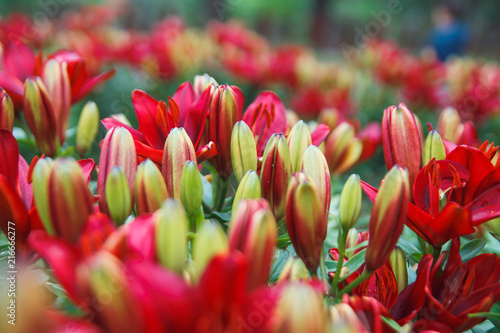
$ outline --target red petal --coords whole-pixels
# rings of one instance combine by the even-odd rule
[[[158,102],[146,93],[140,90],[135,90],[132,94],[132,100],[136,113],[139,124],[139,131],[143,133],[144,136],[150,145],[157,149],[163,149],[167,135],[158,126],[156,122],[156,115]]]
[[[115,69],[112,69],[99,75],[86,80],[80,90],[75,93],[77,94],[72,95],[72,103],[75,103],[87,95],[90,91],[92,89],[97,85],[107,80],[113,76],[115,72]]]
[[[90,158],[86,159],[77,161],[81,167],[83,171],[84,176],[88,184],[89,181],[90,183],[91,176],[96,164],[94,160]]]
[[[312,145],[319,146],[326,138],[330,132],[330,128],[327,125],[323,124],[319,124],[313,132],[311,133]]]
[[[3,51],[2,60],[2,66],[5,71],[22,81],[29,76],[33,74],[35,63],[35,56],[31,49],[22,43],[18,41],[10,41],[6,46]]]
[[[217,155],[219,153],[215,144],[211,141],[209,143],[202,147],[196,152],[197,158],[197,163],[201,163],[206,160]]]
[[[101,121],[101,122],[108,131],[113,128],[116,127],[123,127],[127,129],[131,134],[134,140],[134,141],[138,141],[142,143],[147,144],[147,142],[145,138],[144,137],[143,133],[125,124],[124,124],[117,120],[113,118],[106,118],[102,120]]]
[[[363,190],[373,204],[375,201],[375,199],[378,192],[378,191],[379,190],[374,187],[363,181],[361,181],[361,185]]]
[[[195,93],[191,82],[187,81],[179,86],[175,92],[172,97],[176,102],[179,107],[180,111],[179,124],[183,124],[186,116],[193,103],[195,100]]]
[[[179,125],[184,127],[188,135],[191,139],[195,148],[197,147],[201,139],[206,124],[207,118],[209,114],[209,107],[211,95],[211,90],[206,88],[201,97],[184,111],[181,108],[181,116],[179,121]]]
[[[24,87],[23,81],[22,81],[10,74],[4,71],[0,70],[0,87],[5,90],[12,100],[15,106],[19,108],[22,108],[23,101]]]
[[[18,182],[18,171],[19,149],[17,142],[13,135],[9,131],[5,129],[0,129],[0,174],[5,176],[14,188],[17,188]]]
[[[161,165],[162,163],[163,153],[163,149],[156,149],[142,143],[138,141],[134,141],[135,145],[136,151],[137,156],[143,157],[145,159],[149,158],[150,159],[157,164]]]
[[[28,210],[31,208],[33,200],[33,195],[32,184],[28,182],[28,176],[30,167],[24,158],[19,154],[19,161],[18,165],[19,169],[19,189],[23,200]]]

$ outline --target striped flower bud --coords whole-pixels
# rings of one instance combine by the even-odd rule
[[[286,224],[289,236],[297,255],[301,258],[312,275],[316,275],[322,253],[323,243],[326,237],[327,229],[327,219],[322,209],[322,205],[316,187],[309,178],[302,172],[298,172],[291,178],[287,193],[286,208]]]
[[[262,285],[267,285],[273,255],[276,247],[277,235],[277,224],[267,202],[262,199],[257,200],[245,200],[241,201],[235,214],[230,221],[228,235],[230,250],[238,250],[245,254],[249,261],[248,277],[247,282],[247,289],[250,290]]]
[[[14,124],[14,106],[12,101],[8,94],[4,90],[0,88],[0,129],[6,129],[10,132],[14,131],[13,130]]]
[[[406,258],[404,253],[402,249],[397,246],[391,253],[389,259],[391,267],[396,279],[398,287],[398,292],[401,293],[408,285],[408,272]]]
[[[291,172],[291,166],[289,149],[286,139],[282,133],[276,133],[271,136],[264,152],[261,170],[261,181],[262,197],[268,200],[275,216],[277,220],[279,220],[284,217],[284,212],[285,208],[287,187]]]
[[[408,171],[396,164],[387,174],[382,182],[374,203],[369,224],[369,241],[365,257],[366,269],[369,271],[374,271],[385,263],[388,259],[403,230],[407,215],[408,203],[410,198],[409,181]]]
[[[325,142],[325,155],[331,174],[339,174],[344,172],[350,168],[356,163],[357,163],[361,155],[363,147],[361,141],[355,137],[355,132],[353,126],[346,122],[343,122],[330,133]]]
[[[234,126],[231,137],[231,157],[233,166],[233,170],[237,181],[240,182],[246,173],[250,170],[257,171],[257,152],[255,140],[252,131],[244,121],[238,121]]]
[[[184,166],[187,161],[192,161],[196,162],[196,154],[191,140],[184,129],[185,128],[173,128],[170,132],[165,143],[162,161],[162,174],[166,184],[169,197],[180,200],[181,180],[182,173]]]
[[[329,168],[325,156],[318,147],[310,145],[305,151],[301,163],[301,168],[303,171],[315,185],[317,190],[326,216],[328,216],[331,200],[331,186]]]
[[[287,140],[290,152],[290,156],[292,168],[292,172],[297,172],[301,170],[302,166],[302,158],[306,150],[312,143],[311,135],[308,126],[302,119],[293,126],[291,130]]]

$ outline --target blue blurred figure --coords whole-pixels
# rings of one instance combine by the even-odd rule
[[[469,30],[467,26],[457,20],[457,16],[451,6],[446,6],[442,5],[435,8],[432,16],[434,27],[429,36],[429,43],[436,51],[438,57],[441,61],[445,61],[448,56],[453,55],[463,55],[467,43],[469,39]]]

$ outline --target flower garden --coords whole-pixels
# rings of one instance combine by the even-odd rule
[[[119,6],[87,6],[39,26],[34,18],[18,13],[0,19],[0,281],[1,332],[495,332],[500,329],[500,164],[499,153],[500,65],[470,57],[458,57],[442,62],[431,52],[412,53],[385,39],[369,39],[362,46],[345,49],[342,58],[321,57],[306,45],[276,44],[236,21],[212,22],[198,29],[173,16],[157,22],[147,31],[120,28],[116,23],[124,9]]]

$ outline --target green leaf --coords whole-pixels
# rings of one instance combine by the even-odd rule
[[[206,178],[202,176],[203,194],[203,202],[204,206],[212,208],[212,185]]]
[[[344,263],[343,267],[347,267],[349,270],[349,274],[350,274],[357,270],[365,261],[365,257],[366,249],[363,249],[363,250],[359,252],[348,260],[346,263]],[[326,266],[330,271],[335,272],[336,270],[337,265],[337,261],[328,260],[324,262]]]
[[[347,254],[355,251],[359,249],[368,245],[368,241],[363,241],[355,246],[345,249],[345,253]]]
[[[465,244],[461,246],[460,250],[460,254],[462,258],[463,261],[465,262],[471,259],[477,254],[484,248],[486,244],[486,240],[483,238],[479,239],[476,239],[472,240]]]
[[[208,218],[213,218],[221,222],[229,222],[231,218],[231,214],[228,212],[220,212],[214,211],[208,215]]]
[[[490,232],[490,235],[494,237],[496,240],[500,242],[500,235],[496,233],[492,232]]]
[[[386,324],[391,328],[397,332],[401,332],[402,331],[402,327],[395,321],[392,319],[387,317],[381,316],[383,322]]]
[[[287,247],[292,244],[288,234],[282,234],[284,235],[280,235],[277,240],[277,247],[278,249],[282,249]]]
[[[288,259],[294,257],[295,253],[292,246],[289,251],[288,249],[282,250],[278,250],[280,254],[279,255],[278,257],[274,262],[272,266],[269,281],[271,282],[275,282],[277,281],[282,270]]]

